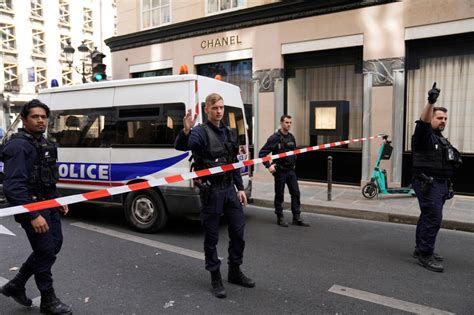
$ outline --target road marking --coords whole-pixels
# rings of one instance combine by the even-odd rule
[[[33,305],[31,306],[36,307],[40,307],[40,301],[41,297],[39,296],[33,299],[32,298]],[[6,283],[10,281],[9,280],[0,276],[0,286],[2,286],[6,284]]]
[[[114,237],[145,245],[167,251],[190,257],[202,260],[204,260],[204,254],[199,252],[187,249],[148,239],[112,230],[88,224],[80,222],[74,222],[76,223],[71,223],[71,225],[88,230],[93,231]]]
[[[0,234],[4,234],[13,236],[17,236],[15,234],[2,225],[0,225]]]
[[[392,298],[380,295],[375,294],[368,292],[341,286],[337,285],[333,285],[328,291],[334,293],[366,301],[373,303],[378,304],[397,309],[408,312],[417,314],[446,315],[454,315],[454,313],[449,312],[430,307],[425,306]]]

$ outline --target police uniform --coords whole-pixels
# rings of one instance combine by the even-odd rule
[[[5,177],[3,183],[4,193],[10,205],[14,206],[54,198],[59,196],[55,186],[59,176],[56,162],[57,158],[57,148],[43,137],[36,139],[23,128],[7,142],[2,152],[2,157],[4,164]],[[20,284],[24,285],[30,277],[34,274],[37,287],[43,293],[53,291],[53,282],[51,269],[61,248],[63,240],[61,227],[60,216],[56,208],[44,210],[15,215],[15,220],[20,223],[26,233],[32,248],[33,252],[23,264],[20,269],[16,278]],[[36,233],[32,226],[31,221],[35,219],[40,215],[48,222],[49,230],[45,233]]]
[[[221,264],[217,251],[217,246],[219,235],[219,226],[221,215],[225,214],[228,220],[229,240],[228,256],[229,272],[229,277],[233,276],[230,271],[234,271],[243,283],[236,283],[244,286],[252,287],[256,284],[241,273],[238,267],[242,264],[245,245],[244,235],[245,219],[242,206],[235,191],[235,187],[240,191],[244,190],[243,182],[240,173],[240,169],[232,171],[209,176],[202,178],[199,184],[202,204],[201,219],[205,234],[204,239],[205,267],[213,276],[218,272]],[[219,128],[208,121],[207,123],[193,128],[187,136],[182,130],[178,135],[175,142],[175,148],[184,151],[191,150],[194,158],[194,170],[199,170],[237,162],[238,145],[234,135],[228,127],[221,123]],[[220,273],[212,279],[220,277]]]
[[[412,186],[416,193],[417,198],[419,202],[421,213],[417,224],[416,233],[416,244],[415,255],[422,257],[428,258],[434,255],[434,250],[436,238],[442,222],[442,212],[443,206],[446,200],[452,197],[452,191],[450,187],[450,179],[453,175],[455,169],[461,162],[460,154],[440,132],[435,132],[432,128],[431,123],[429,123],[418,120],[412,137],[413,171],[413,175]],[[441,261],[441,257],[437,255],[434,259]],[[442,266],[440,266],[436,271],[442,271]]]
[[[283,217],[283,209],[282,204],[284,200],[284,195],[285,183],[288,187],[291,198],[291,209],[294,220],[296,217],[298,222],[301,211],[300,208],[300,193],[295,169],[296,161],[296,155],[286,157],[274,160],[276,171],[274,174],[274,184],[275,196],[274,200],[275,214],[279,217]],[[279,130],[269,137],[266,143],[259,152],[259,158],[269,155],[267,154],[276,154],[289,151],[296,149],[296,141],[294,136],[289,132],[285,135]],[[271,165],[268,161],[264,164],[268,169]]]

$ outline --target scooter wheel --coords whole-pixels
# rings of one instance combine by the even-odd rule
[[[362,190],[362,194],[365,198],[369,199],[373,199],[376,195],[377,196],[378,191],[377,186],[371,183],[369,183],[365,185]]]

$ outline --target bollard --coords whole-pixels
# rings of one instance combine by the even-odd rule
[[[327,181],[328,185],[327,190],[327,200],[330,201],[331,201],[332,197],[332,156],[328,156],[327,171]]]

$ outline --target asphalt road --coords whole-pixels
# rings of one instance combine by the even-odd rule
[[[84,205],[63,220],[64,245],[53,270],[56,291],[63,301],[72,305],[76,314],[297,314],[403,314],[411,312],[441,314],[448,312],[459,314],[474,314],[474,234],[470,233],[442,230],[438,238],[437,250],[445,257],[445,273],[433,273],[417,265],[411,254],[413,248],[414,226],[366,221],[308,214],[303,217],[312,225],[308,228],[292,226],[283,228],[276,225],[274,214],[267,208],[247,207],[246,246],[243,270],[258,283],[252,290],[225,283],[228,295],[227,299],[216,299],[210,292],[210,276],[204,269],[202,257],[202,243],[203,235],[199,222],[174,219],[161,234],[140,234],[129,230],[120,211],[114,208],[100,208]],[[0,224],[17,235],[0,234],[0,284],[15,275],[10,269],[19,266],[29,253],[29,246],[24,233],[12,218],[0,218]],[[38,307],[25,308],[0,295],[0,314],[38,314]],[[220,256],[224,257],[221,271],[226,279],[227,234],[225,222],[221,227]],[[35,299],[39,294],[32,278],[27,287],[28,295]]]

